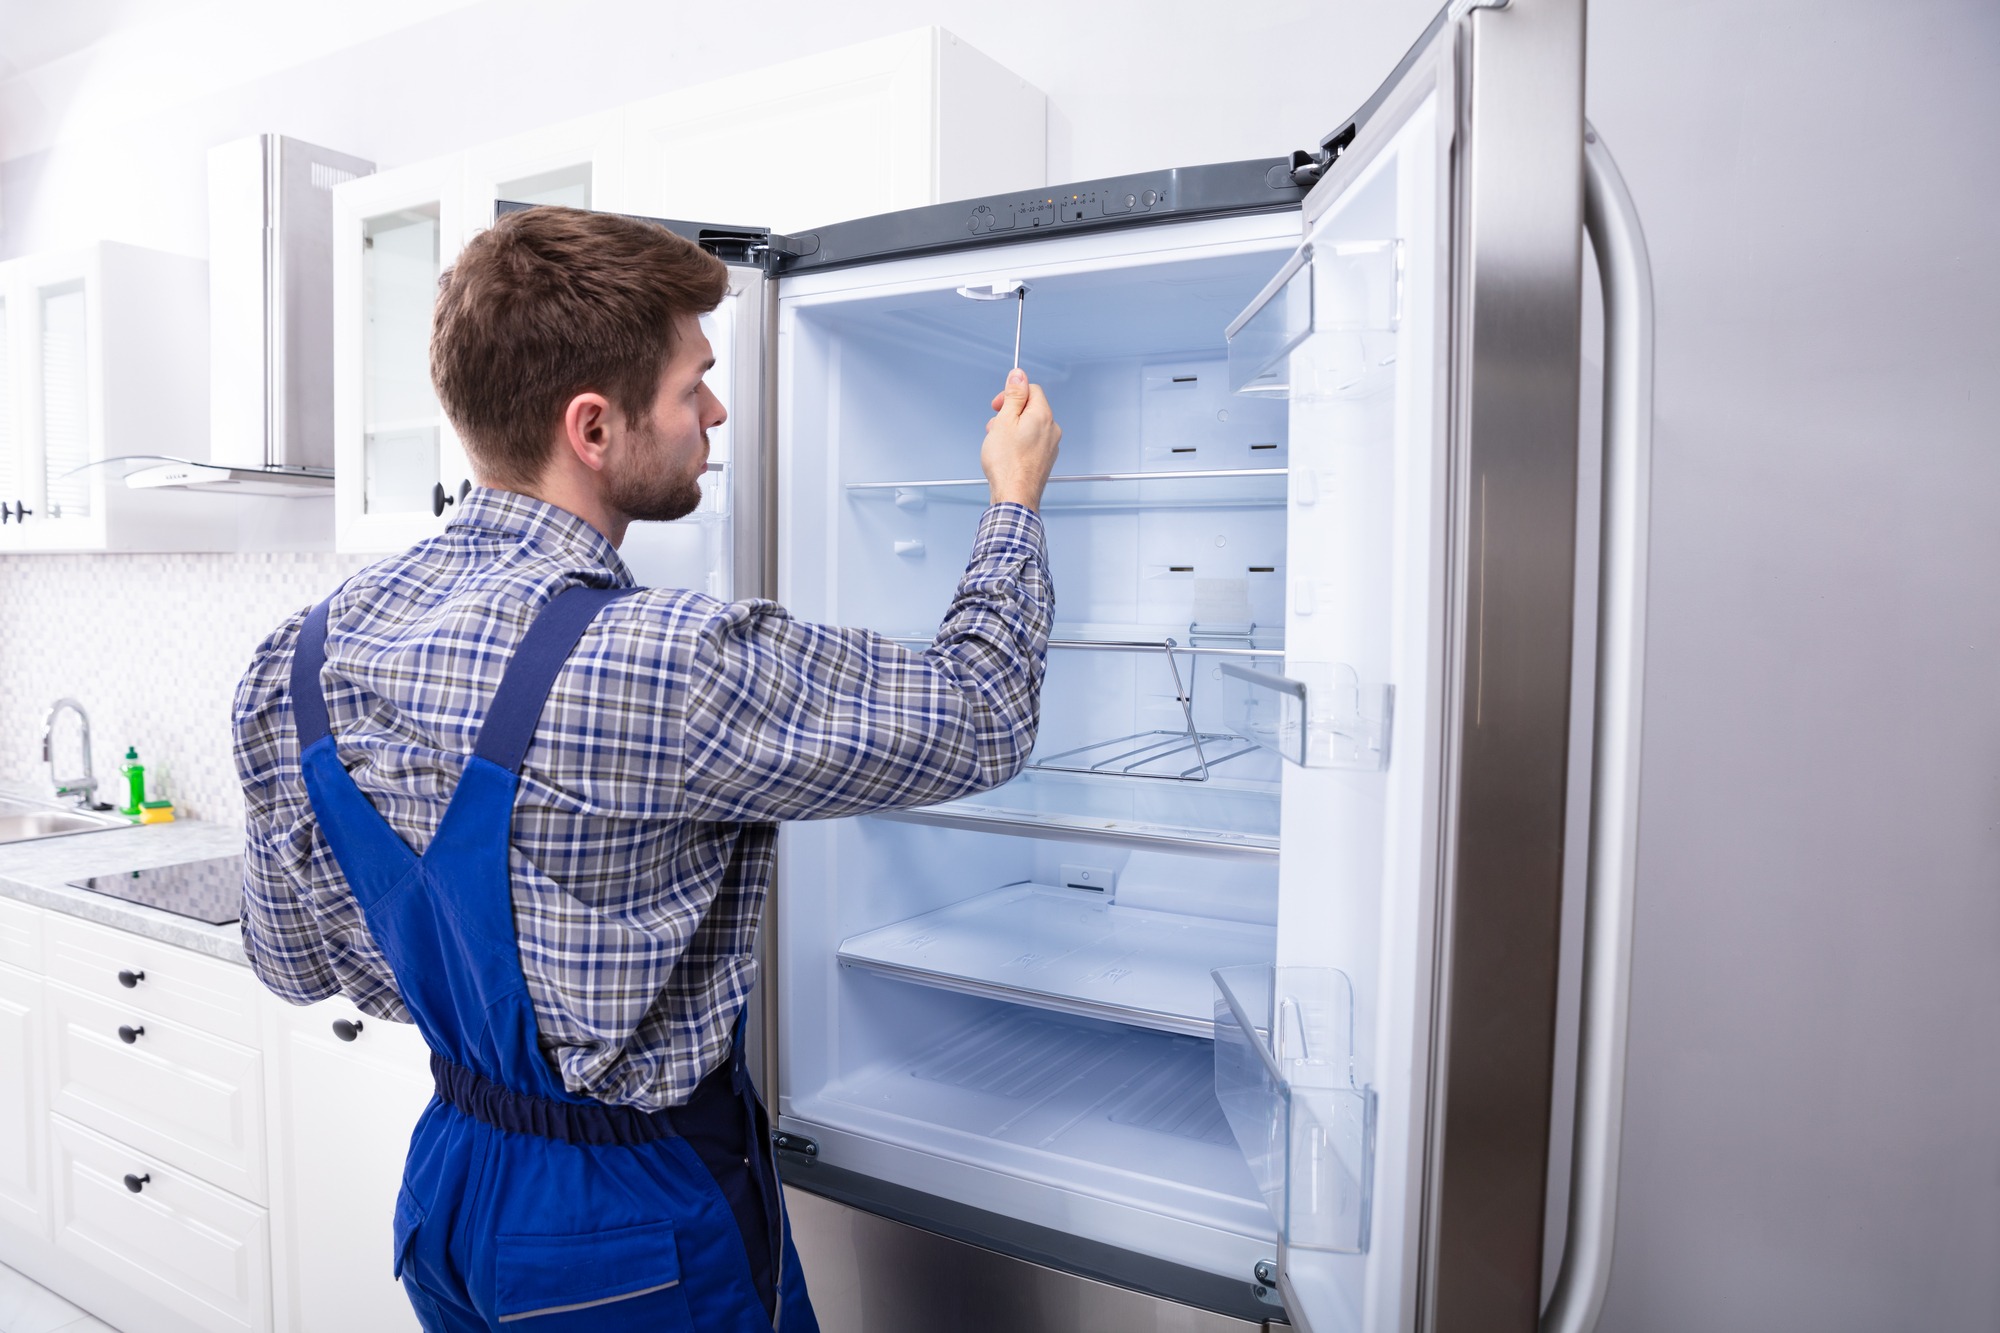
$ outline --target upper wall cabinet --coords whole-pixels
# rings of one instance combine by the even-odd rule
[[[614,207],[639,214],[769,227],[782,232],[958,198],[1046,184],[1046,99],[1042,93],[945,30],[925,28],[790,62],[639,102],[626,109],[627,196]]]
[[[336,543],[347,552],[397,551],[443,528],[472,471],[429,386],[428,337],[438,275],[470,237],[491,224],[495,202],[557,203],[603,210],[790,230],[882,212],[1046,183],[1046,100],[1040,92],[947,32],[926,28],[720,80],[438,159],[347,182],[335,188],[335,327]]]
[[[497,201],[590,208],[615,208],[622,192],[624,112],[615,111],[568,121],[510,139],[477,147],[466,153],[464,176],[465,222],[469,234],[490,225]]]
[[[30,256],[0,264],[0,508],[0,551],[227,550],[239,545],[222,498],[129,491],[122,483],[124,456],[205,460],[208,449],[206,264],[199,260],[108,242],[68,252]]]
[[[334,398],[336,543],[344,551],[400,550],[442,527],[443,502],[470,478],[464,454],[432,388],[428,360],[431,317],[440,273],[452,262],[465,237],[465,156],[456,155],[356,179],[336,187],[334,205]]]

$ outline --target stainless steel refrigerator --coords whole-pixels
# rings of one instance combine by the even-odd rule
[[[977,459],[986,404],[1019,351],[1066,430],[1044,511],[1058,602],[1038,742],[1026,772],[996,791],[927,809],[786,827],[763,951],[761,1068],[800,1239],[828,1328],[1237,1328],[1280,1319],[1315,1329],[1529,1329],[1539,1317],[1552,1097],[1570,727],[1585,156],[1582,0],[1449,5],[1369,102],[1313,151],[947,204],[781,236],[760,228],[670,222],[732,263],[732,296],[709,321],[733,420],[714,437],[707,504],[688,521],[636,529],[627,550],[642,578],[778,600],[799,617],[871,628],[921,647],[950,599],[986,497]],[[1613,894],[1595,905],[1567,1319],[1594,1314],[1614,1177],[1621,912]],[[1606,577],[1610,663],[1600,662],[1598,888],[1615,890],[1632,769],[1637,579],[1629,557]],[[1643,540],[1643,470],[1606,516],[1606,557]],[[1304,51],[1274,54],[1273,78],[1312,77]]]

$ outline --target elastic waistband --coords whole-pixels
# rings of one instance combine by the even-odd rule
[[[438,1097],[466,1115],[498,1129],[588,1146],[633,1146],[681,1136],[675,1119],[681,1108],[647,1112],[629,1106],[558,1101],[518,1092],[432,1052],[431,1067]],[[727,1063],[699,1085],[693,1100],[704,1101],[715,1095],[708,1086],[730,1076]]]

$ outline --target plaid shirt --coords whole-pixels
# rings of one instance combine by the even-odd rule
[[[545,1052],[573,1093],[650,1110],[680,1103],[727,1054],[734,1022],[756,979],[752,945],[772,872],[776,820],[834,817],[932,803],[993,787],[1016,773],[1032,747],[1053,601],[1040,520],[1030,509],[1005,503],[986,511],[955,598],[931,648],[914,653],[870,632],[799,623],[769,601],[726,602],[686,591],[655,588],[618,601],[600,613],[557,678],[520,776],[511,827],[512,894],[519,954]],[[632,586],[633,578],[608,540],[572,514],[522,495],[474,490],[444,533],[356,575],[333,598],[323,683],[340,757],[362,792],[410,847],[429,845],[511,654],[542,606],[569,585]],[[343,992],[369,1014],[408,1022],[391,973],[316,823],[302,782],[286,680],[303,611],[262,643],[235,695],[236,762],[247,803],[243,944],[257,976],[280,996],[300,1005]]]

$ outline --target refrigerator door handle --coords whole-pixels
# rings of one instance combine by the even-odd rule
[[[1607,147],[1586,120],[1584,140],[1585,226],[1597,256],[1603,295],[1605,343],[1602,510],[1594,750],[1574,1135],[1564,1253],[1555,1287],[1540,1324],[1542,1333],[1591,1333],[1605,1301],[1612,1260],[1626,1062],[1640,771],[1654,354],[1653,290],[1646,244],[1633,201]]]

